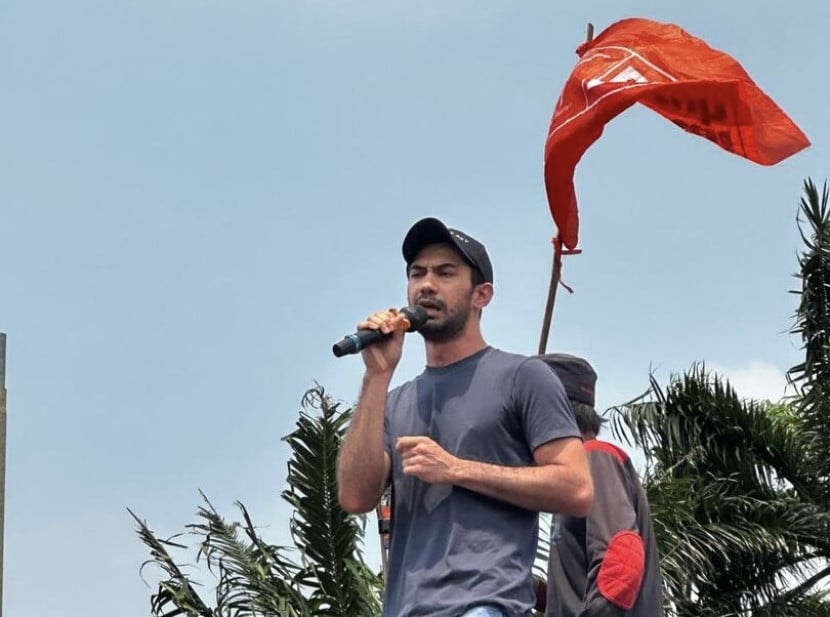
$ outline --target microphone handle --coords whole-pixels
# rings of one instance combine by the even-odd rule
[[[383,334],[378,330],[358,330],[358,331],[345,337],[340,342],[333,344],[332,351],[336,357],[341,357],[348,354],[353,354],[357,353],[367,346],[375,343],[390,335]],[[405,318],[406,331],[409,332],[415,331],[424,325],[427,319],[427,312],[420,306],[414,306],[401,308],[400,312]]]
[[[339,342],[333,345],[332,351],[336,357],[341,357],[348,354],[354,354],[360,352],[363,348],[380,340],[388,335],[384,334],[379,330],[358,330],[357,332],[347,335]]]

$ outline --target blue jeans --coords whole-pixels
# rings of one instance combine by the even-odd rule
[[[507,615],[498,608],[491,606],[478,606],[464,613],[461,617],[507,617]]]

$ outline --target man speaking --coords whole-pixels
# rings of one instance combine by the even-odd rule
[[[393,495],[392,524],[383,617],[531,617],[535,599],[531,569],[536,554],[538,511],[585,516],[591,507],[593,490],[581,438],[560,381],[541,360],[504,352],[487,345],[481,333],[481,312],[493,298],[493,270],[485,246],[466,233],[447,227],[437,219],[425,218],[411,228],[403,241],[408,305],[422,308],[427,317],[418,329],[425,342],[426,367],[420,375],[389,392],[389,386],[401,356],[405,330],[411,328],[410,318],[396,310],[379,310],[357,325],[358,331],[377,330],[386,335],[361,349],[365,370],[358,404],[340,453],[338,472],[340,506],[350,513],[364,513],[373,510],[390,481]]]

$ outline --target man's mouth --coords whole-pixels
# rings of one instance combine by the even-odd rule
[[[442,308],[441,304],[437,302],[428,300],[420,300],[416,303],[428,311],[440,311]]]

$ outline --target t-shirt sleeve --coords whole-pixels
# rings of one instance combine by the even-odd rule
[[[520,415],[526,440],[532,451],[544,443],[558,439],[575,437],[581,439],[581,435],[576,424],[570,404],[560,380],[546,364],[537,358],[529,358],[520,365],[516,373],[513,386],[513,401]]]

